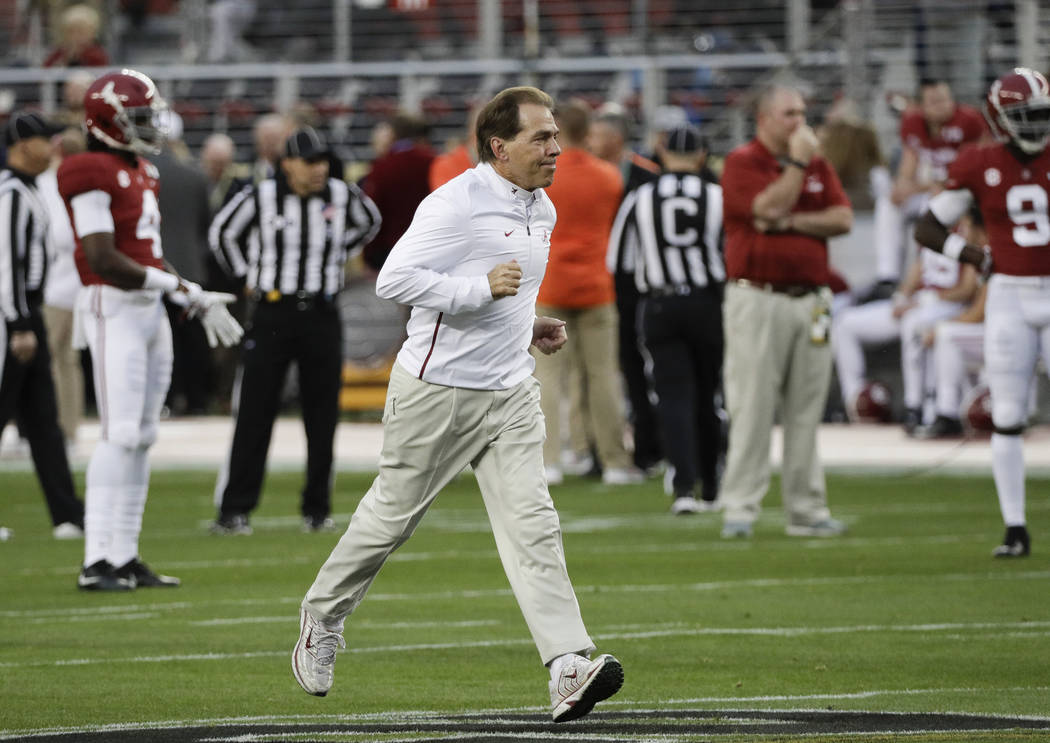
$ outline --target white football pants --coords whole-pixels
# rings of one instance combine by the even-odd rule
[[[950,322],[937,324],[933,349],[935,373],[935,389],[927,392],[934,395],[936,402],[935,408],[937,415],[955,419],[960,418],[960,406],[963,398],[976,383],[984,362],[984,323]]]
[[[1013,429],[1025,425],[1036,362],[1041,354],[1045,365],[1050,369],[1050,277],[1022,277],[994,274],[989,281],[985,317],[985,360],[987,377],[992,399],[992,419],[997,429]],[[1025,525],[1025,469],[1021,436],[995,433],[992,438],[993,471],[1003,519],[1007,526]]]
[[[122,290],[109,286],[91,285],[80,290],[76,307],[78,330],[90,350],[93,362],[95,391],[101,427],[100,438],[89,463],[86,475],[85,510],[85,567],[104,559],[117,568],[138,556],[138,544],[149,479],[148,450],[155,440],[161,408],[170,383],[173,355],[170,324],[158,291]]]
[[[924,390],[933,388],[934,372],[932,361],[928,359],[929,351],[921,342],[922,333],[935,324],[958,314],[964,305],[957,302],[946,302],[940,299],[934,289],[924,289],[916,293],[917,304],[898,319],[893,317],[893,305],[891,300],[881,300],[845,309],[834,319],[831,337],[837,372],[844,403],[848,411],[866,382],[866,363],[863,346],[889,342],[899,336],[901,343],[901,370],[905,408],[920,409],[924,407]],[[932,416],[933,402],[931,397],[926,417]]]

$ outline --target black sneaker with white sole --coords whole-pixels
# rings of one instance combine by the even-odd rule
[[[209,532],[214,535],[225,536],[247,536],[252,535],[253,531],[246,514],[229,514],[227,515],[220,515],[216,520],[209,528]]]
[[[178,587],[181,583],[180,578],[155,573],[143,562],[139,558],[135,558],[115,570],[115,575],[131,582],[136,588],[167,587]]]
[[[135,584],[126,577],[118,576],[112,565],[107,560],[99,560],[89,566],[83,567],[78,577],[77,585],[80,590],[103,591],[129,591],[135,588]]]
[[[1030,538],[1025,526],[1009,526],[1006,531],[1003,543],[993,550],[993,556],[999,558],[1006,558],[1027,557],[1030,553]]]

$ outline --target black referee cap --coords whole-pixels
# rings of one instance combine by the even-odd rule
[[[306,126],[297,130],[287,139],[285,149],[286,158],[301,158],[305,160],[317,160],[328,156],[330,151],[322,135],[312,127]]]
[[[681,154],[690,154],[707,149],[706,141],[700,131],[694,126],[688,124],[675,127],[667,132],[666,138],[665,149],[669,152]]]
[[[5,126],[5,145],[10,146],[21,140],[36,137],[48,138],[64,130],[63,126],[46,120],[40,114],[33,112],[14,112],[8,120]]]

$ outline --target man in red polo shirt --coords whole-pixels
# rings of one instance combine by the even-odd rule
[[[723,171],[725,251],[728,280],[724,305],[725,351],[724,382],[730,425],[728,453],[721,494],[724,505],[723,537],[749,537],[769,484],[771,432],[777,412],[784,427],[782,492],[789,536],[835,536],[844,532],[845,525],[829,516],[822,470],[816,450],[816,436],[829,386],[832,358],[829,344],[830,300],[827,238],[850,231],[853,211],[832,165],[816,154],[818,140],[806,122],[803,98],[796,89],[775,86],[763,92],[757,101],[757,130],[755,139],[729,153]]]

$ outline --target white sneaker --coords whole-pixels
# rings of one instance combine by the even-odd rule
[[[558,466],[548,465],[544,469],[546,479],[548,486],[555,485],[561,485],[564,481],[564,476],[562,471]]]
[[[671,513],[675,515],[685,515],[697,513],[701,511],[701,506],[695,497],[688,495],[684,495],[675,498],[670,508]]]
[[[812,524],[806,525],[788,524],[785,529],[785,533],[789,536],[804,537],[835,537],[840,536],[846,533],[847,529],[846,525],[840,521],[832,518],[828,518]]]
[[[566,451],[562,453],[561,460],[561,464],[565,472],[571,475],[580,476],[587,475],[594,467],[594,459],[589,453],[581,454]]]
[[[616,658],[608,654],[603,654],[593,661],[575,654],[566,661],[557,678],[551,680],[549,686],[551,694],[553,721],[557,723],[574,720],[589,713],[596,703],[613,695],[621,688],[624,678],[622,666]]]
[[[69,522],[64,522],[57,525],[53,529],[53,538],[60,540],[69,540],[83,538],[84,534],[83,529],[75,523]]]
[[[622,468],[607,468],[603,471],[602,480],[605,485],[622,485],[639,484],[645,482],[645,473],[641,470],[635,467],[626,467]]]
[[[753,528],[751,522],[737,521],[725,521],[721,531],[721,537],[724,539],[748,539],[752,537]]]
[[[333,684],[334,667],[337,649],[345,646],[345,641],[341,634],[327,629],[301,608],[300,635],[292,654],[292,666],[293,674],[299,684],[307,693],[317,696],[325,696]]]

